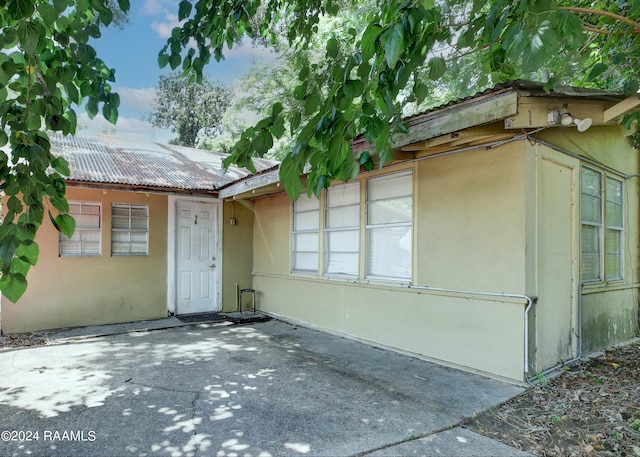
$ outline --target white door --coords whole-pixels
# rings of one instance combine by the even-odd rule
[[[177,224],[176,243],[176,280],[177,314],[184,314],[217,311],[218,307],[216,302],[218,266],[216,256],[217,236],[217,205],[197,202],[178,201],[176,211]]]

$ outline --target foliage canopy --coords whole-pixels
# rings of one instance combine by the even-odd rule
[[[544,79],[549,89],[562,83],[624,91],[628,94],[637,93],[640,67],[640,0],[449,0],[379,1],[335,0],[180,0],[178,7],[179,23],[158,56],[159,66],[179,69],[188,77],[201,83],[207,62],[223,59],[225,47],[231,48],[245,38],[276,44],[279,34],[291,53],[293,86],[288,104],[274,98],[261,121],[244,131],[225,164],[235,163],[253,170],[252,156],[262,156],[288,131],[294,146],[284,156],[279,174],[290,197],[297,198],[304,188],[300,176],[308,164],[307,191],[318,193],[333,180],[349,181],[362,168],[374,167],[373,153],[383,163],[392,157],[393,135],[404,131],[403,110],[410,102],[419,105],[432,96],[434,84],[450,77],[458,62],[471,56],[479,62],[478,71],[467,74],[471,88],[528,75]],[[120,97],[110,88],[116,74],[98,56],[89,42],[116,18],[126,17],[130,0],[0,0],[0,187],[7,196],[6,213],[0,226],[0,289],[6,297],[15,302],[27,288],[26,273],[37,261],[39,249],[33,239],[46,214],[63,235],[70,236],[75,228],[65,198],[64,175],[69,172],[67,162],[51,154],[47,130],[73,134],[77,124],[75,108],[84,104],[91,118],[101,111],[105,118],[116,123]],[[318,35],[321,18],[337,17],[344,8],[358,10],[360,19],[343,32]],[[374,149],[357,155],[350,148],[351,141],[362,134]],[[623,121],[628,126],[640,116],[634,112]]]
[[[161,75],[149,119],[153,126],[164,128],[169,128],[178,134],[175,144],[191,147],[196,147],[199,139],[205,136],[215,136],[219,131],[220,124],[223,116],[230,103],[231,94],[229,88],[221,83],[210,81],[205,75],[199,84],[188,84],[188,79],[177,73],[166,75]]]

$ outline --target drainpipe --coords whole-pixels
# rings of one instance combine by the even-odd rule
[[[528,332],[529,313],[538,297],[521,294],[511,294],[499,292],[485,292],[462,290],[457,289],[439,288],[427,286],[408,286],[408,288],[413,289],[444,292],[471,295],[498,297],[522,299],[526,300],[527,304],[524,314],[524,373],[526,374],[529,368],[528,337],[529,337]]]

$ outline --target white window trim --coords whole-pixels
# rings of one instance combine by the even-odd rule
[[[296,210],[297,201],[292,203],[291,238],[291,260],[290,258],[291,268],[290,270],[292,274],[309,275],[318,275],[318,263],[316,263],[315,269],[308,269],[298,268],[296,264],[296,253],[307,253],[311,254],[315,253],[317,259],[319,259],[320,253],[320,248],[319,244],[320,240],[320,232],[321,224],[319,219],[321,213],[320,202],[318,198],[316,200],[318,204],[317,208],[301,210]],[[318,221],[317,225],[315,229],[306,229],[298,230],[296,227],[296,214],[303,214],[305,213],[317,213]],[[318,241],[315,251],[302,251],[298,250],[296,245],[297,241],[297,235],[303,235],[305,234],[316,234]],[[316,197],[310,197],[314,199]]]
[[[324,276],[331,277],[358,278],[360,273],[360,244],[361,236],[360,225],[361,213],[360,209],[362,204],[361,199],[361,191],[360,181],[341,185],[347,188],[357,188],[358,199],[357,203],[353,203],[340,205],[331,206],[331,200],[329,196],[330,189],[337,189],[334,187],[325,190],[325,203],[323,224],[324,228],[324,249],[323,256]],[[358,241],[353,251],[345,252],[351,254],[355,254],[357,258],[356,265],[356,271],[351,273],[328,272],[331,251],[328,240],[330,233],[341,233],[356,232]],[[353,207],[357,215],[358,222],[357,225],[332,228],[327,227],[328,213],[331,209],[344,208]]]
[[[366,192],[363,204],[364,206],[365,237],[364,259],[365,265],[364,278],[368,280],[396,282],[401,283],[412,283],[414,271],[413,266],[414,247],[413,244],[413,228],[415,216],[415,209],[414,205],[415,197],[414,182],[413,178],[414,174],[412,169],[376,176],[367,180],[365,191]],[[410,273],[408,277],[390,276],[386,276],[371,274],[369,270],[369,261],[371,254],[368,249],[370,237],[373,230],[387,228],[405,228],[410,227],[412,233],[409,265]],[[368,215],[369,199],[369,188],[370,182],[377,179],[392,178],[396,178],[409,175],[411,182],[411,191],[407,196],[411,197],[412,204],[411,217],[411,221],[392,223],[368,224],[369,213]],[[374,201],[380,201],[391,200],[392,198],[380,199]]]
[[[127,203],[112,203],[111,222],[111,255],[115,257],[128,256],[149,256],[149,205],[145,204]],[[143,229],[139,229],[131,228],[131,224],[132,216],[131,212],[134,207],[144,209],[146,212],[146,227]],[[114,228],[114,213],[113,209],[117,207],[120,208],[128,208],[128,213],[129,228]],[[123,233],[129,233],[129,239],[128,244],[129,248],[129,252],[114,252],[114,232]],[[131,233],[145,233],[145,248],[144,252],[131,252]]]
[[[590,226],[598,228],[598,236],[599,256],[598,260],[599,270],[598,278],[581,279],[582,284],[595,284],[618,283],[624,281],[625,274],[624,267],[624,237],[625,213],[624,209],[625,197],[625,184],[624,180],[617,176],[609,174],[602,170],[589,166],[582,165],[582,170],[587,169],[600,175],[600,223],[593,222],[589,221],[585,222],[582,216],[580,217],[581,226]],[[608,200],[606,188],[608,178],[621,183],[621,191],[622,200],[621,204],[622,223],[621,227],[607,225],[606,210]],[[608,278],[606,263],[608,252],[608,247],[606,241],[606,234],[608,229],[616,230],[620,232],[620,263],[619,267],[620,273],[620,277]],[[582,258],[583,252],[581,239],[580,248],[580,253]],[[583,194],[581,186],[581,199]],[[581,204],[581,214],[583,209]]]
[[[87,206],[97,207],[99,210],[98,227],[94,228],[80,227],[76,226],[74,233],[72,238],[68,238],[61,231],[59,234],[59,244],[58,242],[59,257],[66,257],[70,258],[77,257],[98,257],[102,256],[102,240],[103,218],[103,212],[102,203],[97,201],[69,200],[68,205],[76,205],[80,206],[82,215],[82,207]],[[82,240],[75,241],[71,241],[74,236],[75,237],[79,236],[82,237],[82,232],[91,232],[95,231],[99,231],[98,242],[98,253],[83,253],[83,244]],[[63,244],[78,243],[80,253],[63,253]],[[69,213],[73,217],[77,215]]]
[[[603,214],[603,237],[606,241],[607,230],[613,230],[619,232],[619,246],[620,250],[619,255],[619,266],[620,276],[614,277],[608,277],[609,274],[607,270],[607,257],[609,254],[608,246],[604,242],[603,259],[605,267],[605,280],[608,282],[616,282],[623,281],[625,276],[624,265],[624,234],[625,216],[624,205],[625,201],[624,194],[624,181],[609,175],[604,174],[604,186],[605,194],[603,197],[604,216]],[[608,179],[620,183],[621,189],[621,202],[619,203],[621,215],[621,226],[608,225],[607,220],[607,207],[609,203],[617,205],[619,204],[610,200],[606,192],[607,183]]]

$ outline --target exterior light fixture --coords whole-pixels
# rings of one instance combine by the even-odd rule
[[[567,110],[565,106],[561,109],[551,110],[547,111],[547,120],[550,125],[556,125],[569,126],[576,125],[578,132],[584,132],[591,126],[593,122],[591,118],[586,118],[582,119],[572,116]]]

